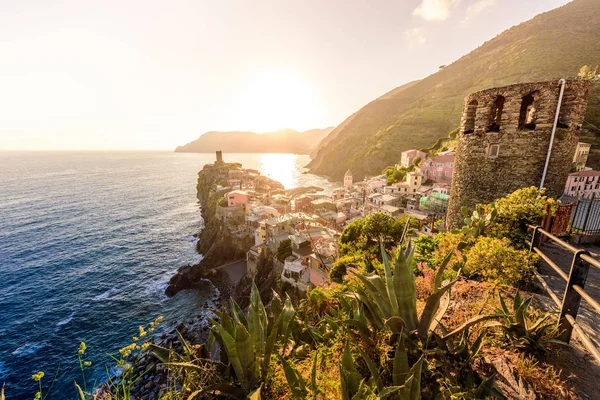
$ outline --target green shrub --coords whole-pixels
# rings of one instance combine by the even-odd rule
[[[284,262],[286,258],[287,258],[292,255],[292,251],[291,240],[289,239],[284,239],[279,245],[277,252],[277,258],[280,262]]]
[[[346,265],[344,263],[336,262],[332,267],[329,273],[329,278],[334,282],[338,283],[342,283],[347,271]]]
[[[477,241],[466,253],[467,260],[463,267],[462,271],[467,277],[478,278],[495,283],[516,286],[521,285],[531,279],[532,273],[534,266],[533,260],[529,259],[528,251],[524,250],[518,250],[511,246],[510,241],[505,238],[479,237]]]
[[[222,207],[228,207],[228,204],[227,199],[223,198],[222,198],[218,200],[218,205]]]
[[[487,229],[487,235],[499,238],[507,238],[511,241],[513,245],[519,248],[524,248],[531,237],[531,231],[528,231],[527,225],[539,225],[545,213],[546,206],[550,205],[551,209],[555,207],[557,203],[554,199],[548,198],[545,194],[545,190],[541,191],[535,187],[530,187],[518,190],[500,199],[495,202],[495,208],[497,212],[497,216]],[[486,214],[490,212],[492,206],[488,205],[483,207],[482,211]]]

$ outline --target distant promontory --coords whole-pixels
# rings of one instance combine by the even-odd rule
[[[308,154],[335,128],[331,127],[323,129],[315,129],[301,132],[291,129],[284,129],[272,132],[262,133],[235,131],[224,132],[212,131],[203,134],[197,139],[183,146],[178,146],[174,152],[189,152],[204,153],[213,152],[219,150],[230,153],[285,153]]]

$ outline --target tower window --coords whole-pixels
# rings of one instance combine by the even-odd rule
[[[534,130],[536,126],[537,112],[537,105],[538,93],[534,92],[523,97],[520,111],[519,124],[519,129],[526,130]]]
[[[490,145],[488,148],[488,158],[497,158],[499,153],[499,145]]]
[[[505,99],[503,96],[498,96],[490,106],[490,111],[487,132],[499,132],[500,130],[502,116]]]
[[[478,106],[478,102],[476,100],[472,100],[468,105],[467,107],[466,114],[466,119],[464,127],[464,134],[469,134],[474,132],[475,128],[475,121],[476,111]]]

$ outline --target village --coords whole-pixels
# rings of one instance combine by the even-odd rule
[[[450,196],[455,157],[454,149],[442,151],[430,157],[424,151],[413,149],[401,152],[399,163],[387,169],[388,173],[354,182],[351,170],[346,172],[342,186],[335,188],[329,195],[323,194],[319,188],[297,188],[289,190],[278,188],[268,191],[255,189],[259,171],[238,166],[229,169],[227,178],[221,180],[215,191],[223,195],[218,201],[216,215],[222,219],[234,237],[241,238],[250,236],[254,244],[246,253],[247,274],[253,278],[257,272],[257,259],[267,248],[271,254],[282,253],[283,249],[290,253],[283,261],[273,256],[274,268],[284,281],[304,293],[329,281],[328,273],[338,257],[337,243],[343,229],[353,221],[376,212],[381,212],[394,217],[411,217],[418,221],[421,233],[430,234],[443,229]],[[574,156],[572,169],[565,186],[564,196],[588,196],[592,193],[600,191],[600,172],[585,167],[590,148],[590,144],[579,142]],[[401,182],[393,182],[394,172],[404,178]],[[217,152],[217,164],[222,162],[222,152]]]

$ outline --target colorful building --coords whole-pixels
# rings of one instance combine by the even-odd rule
[[[412,150],[408,150],[401,153],[401,159],[400,166],[406,168],[410,167],[413,163],[416,158],[420,158],[422,160],[426,158],[427,154],[421,151],[414,149],[410,149]]]
[[[575,171],[581,171],[585,170],[585,168],[589,154],[591,146],[591,144],[582,142],[578,142],[575,153],[573,159],[573,164]]]
[[[564,192],[565,195],[577,197],[580,196],[585,196],[595,192],[596,195],[600,194],[600,171],[590,170],[582,171],[571,173],[568,176]]]
[[[447,154],[435,156],[422,161],[421,165],[419,169],[425,180],[430,180],[439,183],[444,183],[451,184],[454,168],[455,157],[454,153],[447,153]]]

